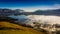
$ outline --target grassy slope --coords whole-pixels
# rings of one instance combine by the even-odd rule
[[[19,28],[21,30],[0,30],[0,34],[43,34],[43,33],[32,29],[32,28],[25,27],[14,24],[7,22],[0,22],[0,28],[3,27],[8,27],[15,28]]]

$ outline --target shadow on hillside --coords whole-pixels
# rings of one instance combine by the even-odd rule
[[[10,17],[0,17],[0,22],[9,22],[15,24],[17,24],[14,22],[18,20]],[[2,28],[0,24],[0,30],[21,30],[23,29],[17,28],[7,27],[3,27],[2,25]],[[8,25],[7,24],[7,26],[8,26]]]
[[[6,27],[0,27],[0,30],[23,30],[18,28]]]
[[[57,31],[56,34],[60,34],[60,31]]]
[[[2,21],[13,22],[19,20],[14,18],[8,17],[0,17],[0,23]]]

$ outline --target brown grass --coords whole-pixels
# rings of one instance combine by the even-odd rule
[[[15,24],[8,22],[0,22],[0,28],[3,27],[15,28],[21,29],[19,30],[0,30],[0,34],[5,34],[3,33],[8,34],[44,34],[42,32],[35,30],[31,28],[25,27]]]

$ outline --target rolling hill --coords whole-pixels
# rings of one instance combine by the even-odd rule
[[[37,10],[32,14],[39,15],[51,15],[60,16],[60,9],[56,9],[54,10]]]
[[[33,29],[31,28],[25,27],[15,24],[8,22],[0,22],[0,34],[45,34],[41,32]]]

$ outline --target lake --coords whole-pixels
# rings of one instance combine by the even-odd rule
[[[27,16],[23,15],[19,15],[15,16],[16,15],[12,15],[8,17],[19,19],[17,20],[19,21],[16,21],[21,23],[29,19]]]

